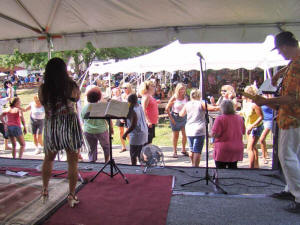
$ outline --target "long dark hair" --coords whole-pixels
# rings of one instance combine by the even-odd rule
[[[75,82],[70,78],[67,71],[67,67],[65,63],[62,59],[58,58],[53,58],[48,61],[45,69],[44,78],[44,84],[41,85],[42,105],[50,107],[54,112],[56,109],[58,101],[67,106],[67,100],[71,98],[72,90],[77,86]]]

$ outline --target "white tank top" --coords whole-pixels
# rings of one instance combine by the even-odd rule
[[[43,106],[39,107],[36,107],[35,103],[33,102],[29,105],[31,105],[31,117],[34,119],[44,119],[45,117],[45,111]]]

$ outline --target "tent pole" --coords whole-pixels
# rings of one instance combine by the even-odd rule
[[[48,59],[50,60],[52,57],[52,53],[51,53],[53,49],[53,44],[52,39],[50,35],[51,34],[47,34],[46,38],[47,40],[48,54]]]
[[[111,86],[111,73],[109,73],[109,91],[110,99],[112,97]]]
[[[242,83],[244,80],[244,69],[242,67],[241,71],[242,69]]]
[[[249,81],[250,85],[252,80],[251,79],[251,70],[249,70]]]

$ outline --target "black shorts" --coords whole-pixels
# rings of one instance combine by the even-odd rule
[[[151,128],[148,127],[148,143],[147,141],[148,145],[150,143],[152,143],[152,141],[155,136],[155,123],[154,125],[153,123]]]
[[[32,134],[37,134],[41,135],[43,133],[44,123],[44,119],[33,119],[31,116],[30,119],[31,126],[32,132]]]
[[[0,133],[2,133],[3,137],[6,139],[8,139],[7,131],[6,133],[4,129],[4,124],[2,123],[0,123]]]

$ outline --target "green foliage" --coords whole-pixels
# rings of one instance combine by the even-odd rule
[[[52,57],[59,57],[63,59],[67,62],[72,57],[75,63],[74,67],[76,73],[79,73],[79,68],[81,64],[86,64],[84,65],[88,67],[94,59],[102,60],[115,59],[125,59],[138,56],[149,52],[157,48],[152,47],[130,47],[108,48],[95,48],[91,42],[87,42],[85,48],[81,50],[74,50],[59,52],[52,52]],[[18,50],[15,50],[13,55],[0,55],[0,67],[8,68],[12,68],[24,62],[27,68],[34,69],[43,69],[48,61],[48,55],[46,52],[38,53],[22,53]]]

